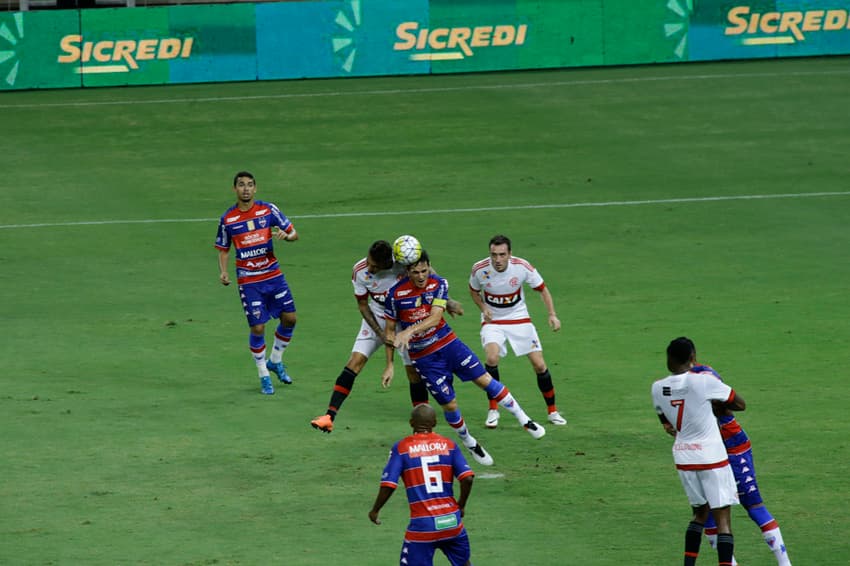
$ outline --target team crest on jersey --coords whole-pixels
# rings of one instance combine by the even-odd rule
[[[518,278],[514,277],[512,277],[509,281],[509,285],[513,287],[517,287],[519,284]]]
[[[263,216],[258,219],[258,222],[261,228],[265,228],[267,226],[268,222],[266,216]]]
[[[261,314],[261,310],[259,309],[254,309],[252,312],[252,314],[254,318],[260,318]]]

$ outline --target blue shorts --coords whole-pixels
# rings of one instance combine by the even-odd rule
[[[440,405],[444,405],[455,399],[455,392],[453,386],[453,376],[457,375],[462,381],[472,381],[484,375],[486,371],[479,359],[461,340],[456,339],[437,351],[412,361],[413,365],[425,382],[426,386],[433,397]]]
[[[464,566],[470,559],[470,544],[465,528],[458,536],[450,539],[432,542],[414,542],[404,540],[400,557],[400,565],[413,566],[433,566],[433,560],[436,549],[442,550],[452,566]]]
[[[729,454],[729,461],[736,481],[739,500],[741,505],[747,508],[763,503],[759,490],[756,478],[756,474],[751,450],[748,450],[741,454]]]
[[[257,283],[244,284],[239,286],[240,296],[249,326],[253,326],[265,323],[272,318],[279,318],[283,312],[296,312],[295,303],[284,276],[280,275],[271,279]]]

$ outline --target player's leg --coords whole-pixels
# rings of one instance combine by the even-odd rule
[[[459,535],[453,538],[439,542],[439,548],[445,555],[449,562],[453,566],[465,566],[470,564],[470,558],[471,554],[469,541],[467,533],[464,528]]]
[[[559,413],[556,403],[555,390],[551,375],[545,361],[541,350],[528,352],[527,356],[535,372],[537,379],[537,386],[542,395],[547,406],[547,418],[550,423],[561,426],[567,424],[566,419]]]
[[[536,381],[547,407],[547,419],[554,425],[566,425],[567,421],[558,411],[555,401],[555,391],[552,378],[542,353],[542,345],[535,326],[531,323],[510,325],[504,330],[505,336],[516,356],[526,356],[531,364],[536,376]]]
[[[718,555],[718,563],[721,565],[727,565],[731,566],[733,564],[734,546],[734,539],[731,530],[731,506],[717,508],[712,508],[711,512],[714,517],[717,524],[717,540],[716,547]]]
[[[294,300],[284,277],[279,277],[270,282],[272,286],[267,297],[269,311],[272,317],[279,318],[279,323],[275,331],[275,337],[273,347],[269,357],[268,368],[276,374],[281,382],[289,384],[293,381],[288,374],[282,360],[283,353],[290,344],[296,324],[297,318]]]
[[[400,556],[400,566],[433,566],[434,555],[436,550],[435,543],[425,542],[413,542],[404,540]]]
[[[779,566],[790,566],[790,561],[778,523],[765,506],[759,490],[751,450],[747,451],[741,454],[730,455],[730,461],[738,486],[738,493],[740,502],[747,512],[752,521],[758,526],[766,543],[774,555]]]
[[[261,393],[268,395],[273,395],[274,391],[266,361],[266,348],[264,330],[265,332],[265,324],[254,324],[250,328],[249,341],[249,345],[254,362],[257,367],[261,385]]]
[[[428,395],[428,390],[424,381],[410,362],[407,362],[404,366],[408,380],[411,402],[414,407],[421,404],[428,404],[429,400]]]
[[[310,421],[313,428],[329,433],[333,430],[333,423],[340,408],[351,392],[356,378],[365,366],[372,354],[380,348],[383,344],[382,340],[378,337],[365,321],[362,321],[349,358],[341,372],[335,381],[326,413]]]
[[[472,381],[498,402],[499,405],[509,411],[530,434],[533,438],[538,439],[545,435],[545,428],[531,419],[524,411],[517,400],[513,397],[506,386],[492,378],[484,369],[479,359],[459,338],[442,349],[450,362],[450,370],[463,381]]]
[[[350,394],[357,376],[365,365],[368,359],[364,354],[354,351],[351,355],[345,366],[337,378],[330,398],[328,408],[325,415],[319,416],[311,421],[311,425],[315,428],[324,432],[330,433],[333,429],[333,423],[342,405]]]
[[[485,369],[495,381],[500,381],[499,364],[500,358],[507,354],[506,345],[506,339],[501,325],[491,324],[486,324],[482,326],[480,335],[485,354]],[[498,402],[488,395],[489,406],[485,426],[488,428],[497,428],[499,420]]]
[[[696,472],[700,480],[704,494],[717,526],[717,551],[719,564],[731,566],[733,562],[734,550],[734,540],[731,527],[731,505],[738,504],[737,486],[730,465],[725,467]]]
[[[703,531],[703,527],[710,509],[708,504],[706,503],[701,505],[692,507],[693,511],[693,516],[687,527],[685,534],[684,566],[695,566],[698,555]]]
[[[261,385],[261,393],[271,396],[274,392],[266,362],[265,324],[270,318],[263,299],[262,288],[257,284],[239,285],[239,291],[250,331],[249,336],[249,346],[251,354],[257,369]]]
[[[413,360],[413,364],[425,383],[430,394],[443,409],[445,419],[459,437],[463,445],[469,450],[476,461],[483,465],[493,465],[493,459],[470,433],[457,403],[455,391],[453,387],[453,376],[447,360],[446,351],[447,347],[419,359]]]

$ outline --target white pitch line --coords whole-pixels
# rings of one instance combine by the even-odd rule
[[[838,196],[850,196],[850,191],[824,192],[753,195],[738,195],[707,197],[691,197],[660,199],[617,201],[573,203],[564,203],[466,208],[395,211],[370,211],[343,213],[331,213],[287,216],[291,219],[321,219],[351,217],[395,216],[410,215],[462,213],[471,213],[544,209],[557,209],[599,207],[652,205],[659,204],[692,203],[743,200],[757,200],[791,198],[804,198]],[[100,225],[178,223],[197,222],[217,222],[219,218],[180,218],[176,219],[151,219],[86,221],[49,223],[0,225],[0,229],[19,229],[49,227],[96,226]]]
[[[837,70],[755,73],[730,73],[636,77],[629,77],[521,83],[480,84],[451,87],[438,87],[383,89],[356,91],[330,91],[311,93],[288,93],[264,95],[162,99],[140,100],[85,101],[77,102],[8,104],[0,104],[0,108],[19,109],[25,108],[82,107],[190,103],[217,102],[235,102],[303,98],[335,97],[346,96],[372,96],[486,90],[523,89],[549,87],[597,85],[668,81],[684,81],[728,79],[814,76],[850,74],[850,69],[835,69]]]

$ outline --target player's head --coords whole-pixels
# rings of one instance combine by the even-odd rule
[[[667,348],[667,365],[669,370],[675,372],[679,373],[687,369],[693,365],[696,357],[696,352],[694,343],[688,337],[680,337],[671,341]]]
[[[393,253],[391,244],[384,240],[377,240],[370,246],[367,257],[367,268],[368,272],[373,274],[383,270],[390,269],[393,265]]]
[[[422,404],[415,406],[411,413],[410,424],[414,432],[431,432],[436,425],[437,422],[435,409],[428,404]]]
[[[245,171],[240,171],[234,176],[233,187],[239,201],[245,203],[249,203],[253,200],[256,189],[256,183],[252,173]]]
[[[424,288],[426,285],[431,273],[430,260],[426,251],[422,250],[419,260],[407,266],[407,275],[416,288]]]
[[[491,263],[496,270],[500,272],[505,271],[511,257],[511,241],[507,236],[501,235],[497,235],[490,239],[489,246]]]

